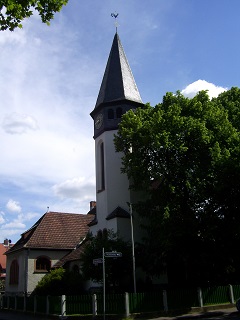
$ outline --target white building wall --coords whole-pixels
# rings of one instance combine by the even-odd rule
[[[10,254],[7,255],[6,275],[5,289],[6,293],[23,293],[25,290],[25,259],[24,252],[22,251],[17,251],[17,252]],[[19,275],[18,284],[11,285],[9,284],[10,278],[10,267],[13,260],[15,260],[15,258],[18,262],[19,268]]]
[[[51,268],[56,263],[64,256],[68,253],[70,252],[66,250],[61,251],[49,250],[31,250],[29,251],[28,264],[28,275],[27,292],[32,292],[35,288],[39,281],[43,278],[46,273],[44,272],[35,272],[35,263],[36,259],[40,256],[44,256],[48,257],[51,261]]]
[[[44,256],[48,257],[51,261],[51,267],[70,251],[66,250],[46,250],[24,249],[26,250],[17,251],[7,255],[6,286],[5,285],[6,290],[5,290],[7,294],[16,294],[31,293],[35,288],[38,282],[43,278],[46,273],[44,272],[35,272],[35,263],[36,259],[40,256]],[[19,278],[18,285],[9,285],[10,273],[10,268],[11,264],[14,259],[18,260],[19,268]]]
[[[117,131],[118,130],[113,130],[105,132],[95,139],[95,151],[96,173],[96,191],[97,209],[97,213],[98,225],[91,227],[91,231],[96,235],[97,230],[105,228],[114,230],[114,232],[120,232],[120,236],[123,231],[118,229],[122,224],[121,222],[119,225],[117,219],[106,220],[106,217],[115,209],[119,206],[127,211],[129,211],[128,203],[130,202],[130,198],[129,183],[128,179],[126,175],[121,173],[121,154],[116,152],[115,153],[115,148],[113,138]],[[101,174],[99,164],[99,146],[102,141],[104,145],[104,161],[105,183],[105,190],[99,190],[99,181]]]

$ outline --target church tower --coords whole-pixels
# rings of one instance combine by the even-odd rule
[[[121,172],[121,154],[116,152],[113,139],[118,129],[118,125],[121,120],[121,116],[130,109],[134,109],[143,105],[141,98],[128,62],[118,34],[117,32],[114,37],[111,49],[105,71],[97,100],[94,110],[91,113],[94,123],[95,156],[96,174],[96,218],[91,224],[91,232],[95,235],[98,230],[106,228],[118,233],[126,239],[130,238],[129,204],[131,200],[128,177]]]

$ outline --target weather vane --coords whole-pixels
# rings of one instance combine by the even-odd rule
[[[117,18],[119,14],[117,13],[111,13],[111,17],[115,18],[115,23],[116,31],[117,33],[117,29],[119,25],[118,26]]]

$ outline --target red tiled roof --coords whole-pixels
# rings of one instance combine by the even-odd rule
[[[66,255],[56,263],[53,267],[54,268],[58,268],[63,266],[68,262],[72,261],[79,260],[82,253],[83,252],[87,242],[89,241],[86,241],[79,246],[73,250],[68,254]]]
[[[88,224],[93,220],[93,216],[86,214],[60,213],[62,212],[47,212],[38,220],[36,224],[32,226],[29,230],[22,234],[21,238],[9,251],[9,253],[16,250],[23,248],[31,248],[54,249],[71,249],[75,248],[78,243],[84,238],[89,230]]]
[[[2,269],[6,269],[6,256],[3,254],[7,251],[7,247],[2,244],[0,244],[0,267],[1,265],[0,270],[2,266]]]
[[[4,269],[5,270],[6,270],[6,257],[5,252],[8,251],[11,246],[13,246],[12,244],[6,245],[5,245],[1,243],[0,244],[0,276],[3,277],[3,276],[5,277],[5,271],[4,272],[4,273],[2,273]]]

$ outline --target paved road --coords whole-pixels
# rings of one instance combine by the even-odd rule
[[[183,315],[174,317],[163,317],[148,319],[149,320],[197,320],[201,319],[208,320],[240,320],[240,312],[236,312],[236,308],[231,308],[227,309],[224,309],[211,311],[207,312],[203,312],[188,314]],[[13,311],[0,310],[0,320],[41,320],[52,319],[50,318],[52,317],[48,318],[45,316],[36,316],[29,314],[11,312]],[[56,317],[53,319],[57,319]],[[106,319],[107,320],[107,316]]]
[[[197,320],[201,319],[206,320],[240,320],[240,314],[235,307],[231,308],[214,310],[204,312],[200,312],[192,313],[181,315],[174,317],[163,317],[148,319],[151,320]]]
[[[44,316],[35,316],[30,314],[20,313],[22,312],[17,313],[10,311],[0,310],[0,320],[44,320],[48,319]]]

